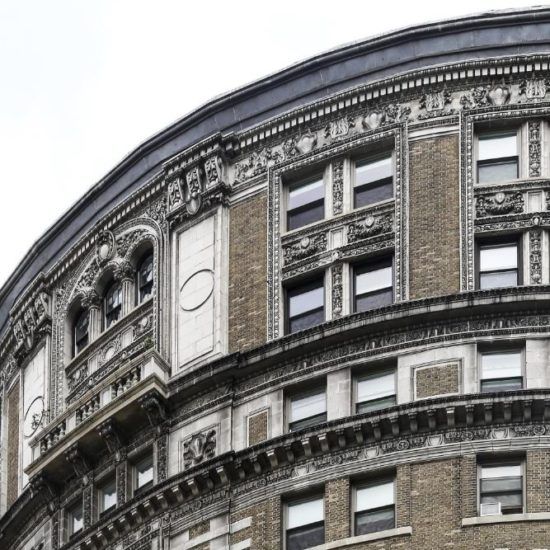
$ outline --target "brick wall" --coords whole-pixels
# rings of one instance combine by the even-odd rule
[[[409,223],[410,294],[411,299],[447,294],[459,291],[460,284],[459,227],[459,149],[458,136],[446,136],[415,141],[410,144],[410,166],[409,181],[410,209]]]
[[[275,496],[255,505],[231,514],[231,524],[248,517],[252,517],[252,522],[251,527],[242,530],[231,536],[231,544],[235,544],[247,539],[251,539],[251,548],[265,550],[279,550],[282,548],[281,537],[282,527],[281,500],[280,496]]]
[[[325,485],[325,541],[328,542],[339,540],[350,536],[350,486],[349,477],[328,481]]]
[[[189,529],[189,538],[192,539],[209,532],[210,528],[210,522],[211,521],[208,520],[201,522],[193,526]]]
[[[477,516],[477,457],[473,454],[467,454],[461,457],[461,486],[460,490],[462,517],[472,517]]]
[[[526,504],[526,511],[530,513],[542,512],[546,512],[550,511],[550,452],[546,450],[533,450],[526,453],[526,491],[527,495]]]
[[[411,517],[411,465],[407,464],[398,467],[396,471],[396,499],[395,503],[396,519],[396,527],[405,527],[410,525]]]
[[[431,367],[425,367],[417,369],[415,373],[415,390],[417,398],[425,398],[433,396],[459,392],[459,365],[455,363],[444,365],[439,365]]]
[[[267,410],[252,415],[248,417],[248,445],[252,446],[268,439],[268,414]]]
[[[267,267],[267,196],[262,194],[238,204],[230,209],[229,281],[229,351],[233,352],[250,348],[260,345],[266,341]]]
[[[19,382],[13,386],[8,395],[7,402],[8,429],[7,436],[7,506],[11,505],[18,497],[19,459]]]

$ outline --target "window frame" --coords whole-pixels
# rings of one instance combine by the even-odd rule
[[[109,329],[122,319],[122,305],[124,297],[123,294],[123,288],[120,282],[113,279],[106,287],[103,297],[103,327],[104,331]],[[110,294],[114,289],[118,289],[120,297],[120,302],[118,306],[109,311],[108,306],[108,299]],[[109,321],[109,315],[116,310],[118,311],[116,319]]]
[[[286,432],[291,433],[305,429],[320,423],[326,422],[328,418],[328,404],[326,380],[315,382],[313,387],[309,389],[300,388],[290,392],[285,397],[285,404]],[[291,421],[292,413],[292,401],[302,399],[315,395],[321,394],[323,392],[325,399],[325,412],[321,414],[314,415],[295,421]],[[291,425],[299,422],[303,423],[311,418],[311,424],[306,423],[306,425],[297,427],[293,430]],[[324,414],[324,420],[312,421]]]
[[[360,536],[357,532],[357,514],[368,511],[380,510],[390,507],[386,506],[359,511],[357,509],[357,492],[362,489],[392,482],[393,488],[393,504],[391,505],[393,508],[394,522],[393,529],[395,529],[397,525],[397,491],[396,474],[387,472],[382,475],[356,481],[352,485],[351,531],[353,537]],[[386,530],[381,530],[379,531],[373,531],[367,534],[375,533],[379,533]]]
[[[475,130],[475,185],[497,185],[503,183],[513,182],[522,179],[522,157],[521,153],[522,135],[522,125],[516,126],[507,126],[500,128],[485,129]],[[480,160],[480,136],[494,136],[503,135],[515,133],[516,143],[516,150],[517,154],[514,156],[500,157],[496,157]],[[508,180],[500,180],[484,182],[480,182],[479,171],[479,166],[490,166],[508,161],[516,159],[516,178]]]
[[[297,281],[293,284],[288,284],[284,286],[284,302],[285,306],[284,317],[284,334],[286,335],[293,334],[302,330],[308,330],[308,329],[323,323],[327,321],[326,271],[324,272],[315,274],[308,278]],[[313,313],[321,309],[320,307],[309,310],[305,313],[300,314],[291,318],[290,315],[290,303],[291,293],[299,288],[306,288],[310,287],[310,291],[314,289],[317,282],[321,282],[321,286],[323,290],[323,303],[322,307],[323,315],[323,322],[292,332],[290,331],[291,323],[294,319],[300,318]],[[304,293],[308,291],[305,289]]]
[[[477,368],[478,378],[478,383],[477,385],[479,394],[507,391],[520,391],[526,388],[526,367],[525,344],[509,343],[510,344],[500,345],[496,344],[487,346],[478,346],[477,352],[478,370]],[[493,354],[503,354],[505,353],[520,353],[521,388],[518,390],[494,390],[483,392],[482,385],[484,380],[509,380],[519,377],[514,377],[494,379],[483,379],[483,356]]]
[[[297,231],[323,221],[327,219],[327,177],[326,179],[327,166],[325,166],[317,171],[313,170],[307,175],[303,177],[293,179],[283,184],[284,198],[284,229],[286,233]],[[323,198],[291,209],[290,206],[290,194],[292,190],[308,185],[317,181],[321,181],[323,190]],[[322,202],[323,214],[321,218],[312,222],[304,224],[290,229],[290,219],[291,213],[296,212],[300,213],[316,207],[316,204]]]
[[[100,481],[99,480],[96,486],[97,498],[97,504],[98,514],[100,518],[114,510],[118,507],[117,476],[116,471],[102,477]],[[112,483],[114,485],[114,489],[115,503],[106,509],[104,506],[104,497],[105,493],[104,488]]]
[[[90,343],[90,311],[83,308],[80,308],[79,312],[74,319],[72,326],[72,337],[73,341],[72,352],[72,356],[73,358],[80,354]],[[80,320],[85,317],[87,318],[87,327],[85,339],[85,344],[79,347],[79,342],[85,338],[77,339],[77,328]]]
[[[323,544],[326,543],[326,505],[324,492],[311,491],[306,494],[308,495],[302,495],[298,497],[292,497],[287,500],[285,499],[283,503],[283,534],[282,541],[284,550],[289,550],[288,539],[288,535],[289,531],[299,529],[303,527],[323,523]],[[317,500],[321,500],[323,504],[323,520],[311,523],[305,524],[301,526],[290,529],[288,528],[290,515],[289,512],[290,508],[294,505],[302,504],[308,502],[312,502]]]
[[[497,273],[503,270],[484,271],[482,272],[480,268],[481,249],[485,247],[492,246],[496,247],[514,244],[516,245],[517,257],[517,287],[524,285],[523,275],[523,233],[493,238],[476,239],[475,246],[475,274],[476,290],[481,290],[481,273]],[[490,290],[494,288],[516,288],[512,286],[507,287],[492,287],[482,290]]]
[[[76,535],[80,533],[84,530],[84,510],[82,498],[82,494],[80,497],[69,504],[65,508],[66,525],[67,535],[67,540],[69,540]],[[78,529],[74,531],[74,512],[78,508],[80,511],[81,522],[82,526]]]
[[[363,269],[365,273],[378,270],[374,269],[364,269],[369,265],[374,266],[383,264],[388,261],[390,262],[391,272],[391,287],[386,287],[381,290],[364,293],[360,295],[360,297],[373,296],[386,292],[390,288],[392,293],[392,299],[390,303],[380,307],[387,307],[395,303],[395,257],[394,252],[390,254],[377,256],[369,258],[350,264],[351,272],[351,305],[352,313],[362,313],[370,311],[378,308],[373,308],[362,310],[358,310],[357,305],[358,298],[357,291],[357,279],[358,271]],[[378,269],[384,269],[383,267]]]
[[[156,476],[155,459],[153,449],[151,448],[142,452],[131,460],[132,482],[132,496],[135,497],[145,492],[156,484]],[[147,460],[150,460],[152,471],[152,480],[138,487],[138,466]]]
[[[352,158],[350,179],[351,183],[351,188],[350,197],[352,210],[356,210],[364,208],[369,208],[391,200],[395,200],[395,148],[382,150],[368,155],[357,156]],[[360,185],[356,187],[357,175],[357,168],[361,165],[371,163],[387,158],[389,157],[391,165],[391,176]],[[392,197],[373,202],[359,206],[357,204],[356,190],[374,185],[379,185],[383,182],[391,179]]]
[[[154,265],[154,250],[150,250],[141,256],[136,272],[136,304],[139,305],[153,297],[155,280]],[[151,282],[142,283],[142,267],[150,260],[151,264]],[[149,294],[145,297],[142,296],[142,288],[150,286]]]
[[[527,512],[526,475],[526,460],[524,456],[520,455],[513,455],[511,456],[504,456],[500,457],[496,456],[478,458],[477,463],[477,470],[476,474],[477,480],[477,513],[480,518],[481,516],[481,500],[482,496],[481,489],[481,483],[482,479],[488,479],[481,477],[483,467],[500,466],[509,466],[519,464],[520,468],[522,481],[521,485],[522,501],[522,508],[521,512],[509,512],[512,514],[524,514]],[[508,515],[501,512],[500,516]]]
[[[388,365],[384,365],[369,369],[365,372],[359,371],[353,374],[353,402],[352,406],[353,414],[367,414],[387,408],[398,404],[397,366]],[[359,387],[359,383],[367,379],[382,376],[389,373],[393,373],[394,383],[394,404],[387,407],[379,407],[366,411],[359,412],[359,406],[362,404],[378,401],[386,398],[373,399],[360,402],[358,394]]]

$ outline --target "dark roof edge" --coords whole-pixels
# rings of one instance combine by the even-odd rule
[[[0,289],[0,303],[5,298],[21,275],[49,241],[53,239],[66,224],[77,216],[84,206],[88,205],[106,187],[121,174],[147,154],[187,128],[214,114],[222,108],[238,100],[244,100],[261,92],[290,80],[296,75],[314,71],[343,59],[349,59],[369,50],[374,50],[393,44],[431,34],[446,34],[467,29],[475,29],[521,23],[527,21],[550,19],[550,6],[534,6],[529,8],[493,11],[459,17],[454,19],[414,25],[362,40],[342,45],[296,63],[236,89],[215,97],[209,101],[191,111],[170,125],[145,140],[129,153],[110,171],[63,214],[32,246]]]

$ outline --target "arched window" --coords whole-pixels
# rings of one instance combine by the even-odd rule
[[[76,318],[73,329],[73,356],[77,355],[89,344],[89,312],[82,309]]]
[[[104,300],[104,326],[106,330],[108,328],[120,318],[122,307],[122,288],[120,284],[114,281],[107,289]]]
[[[143,302],[152,296],[153,288],[153,253],[151,252],[145,255],[138,268],[137,295],[138,304]]]

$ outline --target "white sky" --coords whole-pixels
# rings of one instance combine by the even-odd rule
[[[345,0],[201,1],[165,0],[0,0],[0,237],[1,241],[0,286],[7,278],[34,242],[87,190],[140,142],[212,97],[335,46],[405,26],[487,10],[530,6],[533,2],[517,0],[403,1]]]

